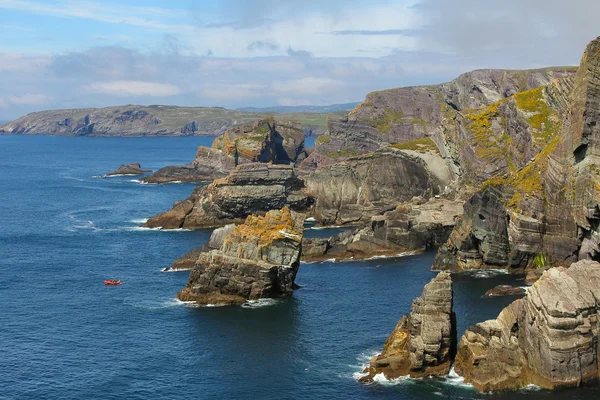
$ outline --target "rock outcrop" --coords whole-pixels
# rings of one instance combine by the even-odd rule
[[[227,176],[230,171],[236,166],[236,159],[230,155],[224,153],[220,150],[200,146],[197,151],[195,160],[189,164],[176,166],[168,166],[160,169],[153,174],[142,180],[147,183],[163,183],[179,181],[180,182],[209,182],[213,180]]]
[[[305,211],[311,206],[312,200],[304,191],[304,183],[296,175],[293,166],[258,163],[238,165],[227,177],[213,181],[210,185],[197,188],[188,199],[176,203],[172,209],[149,219],[144,226],[153,228],[174,229],[183,228],[192,229],[216,227],[234,223],[241,223],[249,214],[263,214],[271,210],[277,210],[286,206],[296,211]]]
[[[140,163],[130,163],[132,164],[122,165],[116,170],[112,172],[106,174],[105,176],[109,176],[130,175],[140,175],[153,171],[147,170],[142,169]]]
[[[262,216],[249,216],[244,223],[233,228],[226,235],[219,249],[201,253],[198,258],[192,271],[187,286],[176,296],[183,301],[193,301],[199,304],[241,304],[248,300],[288,296],[293,293],[295,277],[299,267],[304,221],[304,216],[286,208],[279,210],[271,211]]]
[[[515,390],[531,384],[550,389],[579,386],[598,382],[600,378],[599,369],[600,354],[598,349],[600,326],[600,263],[583,259],[567,269],[562,267],[550,269],[529,289],[525,297],[514,302],[502,311],[497,319],[484,322],[469,328],[461,339],[454,367],[457,373],[479,390],[484,391]]]
[[[515,95],[521,110],[527,113],[531,128],[537,126],[549,139],[545,147],[524,166],[509,173],[488,179],[466,206],[463,220],[458,223],[448,242],[441,248],[434,265],[435,269],[451,270],[476,268],[501,267],[515,272],[547,266],[566,264],[582,259],[600,259],[600,130],[598,123],[600,119],[600,37],[588,45],[579,69],[571,84],[565,80],[554,82],[543,89],[541,98],[535,90]],[[544,103],[561,111],[556,114],[545,111]]]
[[[201,247],[194,249],[175,260],[172,265],[164,270],[166,272],[191,270],[195,265],[201,253],[207,252],[220,249],[224,242],[225,238],[234,228],[236,224],[232,224],[219,228],[215,229],[212,233],[208,242],[203,244]]]
[[[195,160],[189,164],[177,166],[166,166],[143,180],[148,183],[163,183],[176,181],[187,182],[205,182],[224,177],[237,165],[255,162],[282,164],[290,164],[302,159],[307,155],[304,146],[304,133],[300,124],[294,121],[277,121],[272,117],[258,119],[252,124],[233,127],[229,129],[222,135],[215,138],[211,148],[200,146],[197,151]]]
[[[244,162],[259,162],[281,164],[288,164],[300,161],[305,157],[304,144],[304,132],[301,125],[294,121],[277,121],[272,117],[266,117],[255,121],[252,125],[243,125],[230,128],[222,135],[216,138],[212,145],[212,149],[217,149],[234,158],[237,163]]]
[[[322,224],[327,225],[354,224],[369,221],[373,215],[380,214],[403,203],[409,202],[415,197],[420,197],[426,200],[445,193],[449,190],[448,186],[455,178],[454,171],[440,156],[434,143],[430,141],[417,150],[400,149],[393,147],[387,147],[370,154],[357,157],[320,169],[304,178],[309,194],[316,199],[314,217]]]
[[[456,220],[462,215],[463,209],[461,200],[432,199],[426,202],[421,198],[416,198],[410,203],[403,204],[380,215],[373,216],[370,221],[359,227],[353,232],[346,231],[329,238],[320,239],[304,238],[302,259],[306,261],[311,261],[335,258],[336,260],[351,259],[362,259],[374,256],[392,256],[408,252],[417,252],[438,247],[446,241],[455,224]]]
[[[403,316],[384,345],[383,352],[371,360],[370,365],[365,371],[368,375],[362,378],[360,382],[371,382],[376,374],[383,374],[388,380],[404,376],[415,378],[430,376],[446,376],[450,370],[456,344],[456,329],[455,316],[453,310],[453,298],[452,283],[450,275],[442,272],[426,285],[421,296],[413,301],[410,314]]]
[[[526,289],[521,287],[516,287],[509,285],[499,285],[487,291],[482,297],[485,298],[505,296],[518,296],[526,294]]]

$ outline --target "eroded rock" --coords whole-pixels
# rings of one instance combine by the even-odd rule
[[[253,215],[248,217],[244,223],[233,228],[226,234],[219,249],[211,250],[200,254],[190,275],[188,285],[176,296],[183,301],[194,301],[200,304],[240,304],[246,301],[264,298],[273,298],[292,295],[295,277],[299,267],[304,221],[304,216],[287,208],[271,211],[262,216]]]
[[[600,264],[593,261],[583,260],[571,265],[568,269],[561,267],[550,269],[529,289],[525,297],[514,302],[503,310],[496,319],[483,322],[469,328],[461,338],[454,369],[479,391],[517,390],[531,383],[547,389],[578,386],[597,382],[600,378],[598,345],[600,326]]]
[[[424,287],[423,294],[412,302],[410,314],[403,316],[384,345],[382,353],[371,360],[370,365],[365,371],[368,375],[362,378],[360,382],[371,382],[376,374],[383,374],[388,380],[404,376],[416,378],[428,376],[446,376],[450,370],[456,343],[456,329],[455,316],[453,310],[453,298],[452,283],[450,275],[442,272]]]

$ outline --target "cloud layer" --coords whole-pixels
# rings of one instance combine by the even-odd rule
[[[146,7],[103,3],[58,1],[50,3],[25,0],[0,0],[0,10],[14,20],[0,18],[0,32],[6,39],[0,47],[0,120],[11,119],[28,112],[49,108],[92,107],[127,103],[197,105],[233,107],[310,104],[320,105],[361,100],[370,91],[400,86],[443,82],[475,68],[532,68],[545,66],[577,64],[586,44],[600,33],[596,23],[600,1],[579,0],[576,5],[556,0],[507,0],[502,2],[422,0],[378,1],[255,0],[251,2],[236,0],[189,2],[184,8],[174,9],[166,1],[162,6]],[[42,34],[50,39],[42,52],[39,38]],[[48,24],[32,23],[41,20]]]

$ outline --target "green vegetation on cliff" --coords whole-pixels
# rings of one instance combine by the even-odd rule
[[[560,119],[557,111],[550,107],[544,95],[544,87],[534,89],[516,94],[514,96],[518,108],[526,113],[526,120],[532,129],[532,137],[539,143],[547,143],[557,134],[560,127]]]

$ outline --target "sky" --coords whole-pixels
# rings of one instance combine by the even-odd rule
[[[472,69],[489,68],[525,69],[559,65],[577,65],[587,43],[599,35],[600,0],[504,0],[500,1],[462,0],[173,0],[118,1],[114,0],[0,0],[0,120],[10,120],[30,112],[48,109],[93,107],[127,104],[165,104],[187,106],[259,107],[281,105],[322,105],[360,101],[371,91],[396,87],[446,82]]]

